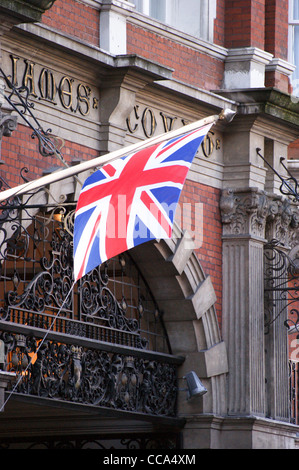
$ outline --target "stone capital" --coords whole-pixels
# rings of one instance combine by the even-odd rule
[[[290,200],[279,195],[267,193],[256,188],[250,188],[246,190],[241,190],[225,189],[222,193],[220,205],[223,227],[223,236],[229,238],[248,237],[268,241],[275,239],[282,246],[289,249],[299,244],[299,206]]]
[[[268,214],[269,201],[266,194],[256,188],[250,188],[246,190],[239,190],[225,189],[222,194],[220,202],[220,206],[223,226],[223,235],[230,237],[240,237],[245,236],[261,239],[265,239],[265,230],[267,214]]]

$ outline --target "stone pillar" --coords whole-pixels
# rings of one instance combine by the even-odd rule
[[[264,190],[267,171],[262,160],[257,154],[256,148],[260,148],[263,155],[264,150],[264,143],[265,139],[263,133],[263,129],[255,116],[245,115],[236,117],[230,125],[230,132],[225,134],[224,139],[224,158],[223,181],[224,188],[240,188],[257,187],[262,190]]]
[[[130,16],[134,9],[134,4],[123,0],[102,0],[102,5],[100,13],[100,47],[111,54],[118,55],[126,54],[127,50],[127,42],[126,21],[128,16]]]
[[[224,82],[224,88],[236,90],[237,89],[256,88],[265,87],[265,77],[266,67],[270,62],[273,56],[270,54],[256,47],[241,47],[243,48],[230,49],[225,63]]]
[[[288,199],[253,188],[241,190],[224,190],[221,199],[221,206],[223,226],[223,336],[227,346],[229,370],[228,379],[228,415],[259,416],[289,422],[288,356],[288,333],[284,322],[288,317],[287,301],[288,291],[288,260],[282,265],[283,257],[288,254],[290,249],[298,244],[299,211],[296,205],[291,203]],[[276,245],[279,249],[281,258],[273,258],[273,250],[265,259],[265,243],[276,239]],[[280,269],[276,271],[278,264]]]
[[[238,191],[224,190],[221,199],[221,205],[223,228],[223,336],[227,346],[229,367],[228,382],[228,415],[259,416],[265,416],[265,369],[264,350],[263,251],[265,240],[264,235],[268,203],[267,198],[263,192],[256,189],[252,188]]]

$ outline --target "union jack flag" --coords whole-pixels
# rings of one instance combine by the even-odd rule
[[[130,155],[118,159],[106,164],[100,169],[87,178],[82,188],[77,204],[74,228],[74,275],[77,280],[105,261],[135,246],[153,239],[163,239],[171,237],[176,207],[189,169],[200,144],[213,124],[208,124],[186,134],[140,150]]]

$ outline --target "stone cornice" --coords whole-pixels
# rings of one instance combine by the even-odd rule
[[[294,100],[294,97],[286,93],[280,91],[274,88],[246,88],[248,89],[230,90],[218,90],[214,92],[231,100],[238,102],[238,114],[247,116],[250,115],[254,116],[257,115],[264,116],[293,128],[299,131],[299,105],[298,100]]]

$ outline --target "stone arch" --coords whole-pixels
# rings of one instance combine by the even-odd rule
[[[209,276],[205,275],[187,232],[183,232],[176,226],[171,240],[154,241],[137,247],[131,250],[131,255],[141,270],[158,303],[159,307],[163,312],[163,317],[173,354],[183,356],[185,360],[179,371],[179,385],[181,390],[185,386],[183,378],[186,372],[194,370],[200,378],[209,392],[201,398],[188,401],[186,399],[186,392],[180,391],[178,405],[179,414],[186,416],[190,414],[211,413],[219,415],[226,413],[226,375],[228,371],[227,355],[225,345],[221,338],[215,307],[216,296]]]
[[[186,391],[180,391],[178,399],[178,413],[183,416],[206,413],[218,415],[226,414],[227,409],[226,398],[226,377],[228,370],[228,364],[226,348],[225,344],[221,338],[215,307],[216,297],[210,277],[205,275],[199,260],[194,250],[194,244],[187,231],[183,232],[179,226],[174,225],[172,238],[168,240],[157,240],[140,245],[130,250],[130,254],[142,273],[164,315],[164,321],[172,350],[173,354],[183,356],[185,360],[179,371],[179,389],[185,389],[184,374],[193,369],[202,381],[208,391],[202,398],[186,401]],[[73,178],[69,178],[50,185],[45,196],[51,200],[62,201],[68,196],[73,200],[77,200],[80,189]],[[80,174],[80,180],[85,180],[89,173]]]

